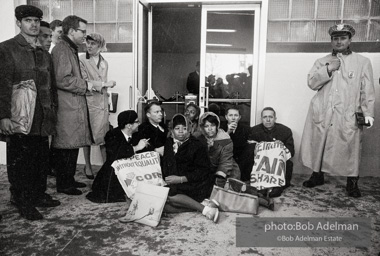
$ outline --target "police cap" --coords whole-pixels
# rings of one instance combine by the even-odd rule
[[[351,35],[352,38],[355,34],[355,30],[351,25],[347,24],[336,24],[331,27],[330,27],[328,32],[331,37],[335,36],[350,35]]]

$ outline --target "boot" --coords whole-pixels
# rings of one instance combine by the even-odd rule
[[[308,181],[303,182],[303,186],[310,188],[312,188],[316,186],[319,186],[324,184],[324,173],[322,172],[313,172],[311,176]]]
[[[346,190],[348,194],[349,197],[353,197],[356,198],[361,197],[361,193],[359,189],[358,184],[359,177],[358,176],[356,177],[347,177],[347,181]]]
[[[282,193],[285,187],[274,187],[269,194],[269,198],[273,198],[281,196]]]
[[[290,187],[291,185],[291,181],[293,169],[293,164],[289,159],[286,163],[286,167],[285,180],[285,184],[284,189]]]

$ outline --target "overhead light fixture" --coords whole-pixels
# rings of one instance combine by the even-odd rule
[[[232,47],[232,44],[218,44],[206,43],[206,46],[223,47]]]
[[[205,31],[210,32],[226,33],[233,33],[237,31],[233,29],[208,29]]]

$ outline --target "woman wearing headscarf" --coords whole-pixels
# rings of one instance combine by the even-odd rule
[[[175,114],[171,122],[172,126],[170,137],[169,135],[164,146],[164,153],[161,164],[163,176],[170,189],[168,199],[164,210],[177,212],[189,210],[198,211],[216,223],[219,217],[218,202],[206,199],[210,196],[213,186],[213,174],[210,170],[210,162],[207,153],[207,148],[203,145],[194,137],[190,133],[190,125],[188,120],[183,114]]]
[[[90,90],[86,93],[86,97],[89,114],[90,125],[92,137],[93,145],[99,145],[104,164],[106,156],[104,145],[104,137],[109,129],[108,97],[107,88],[112,88],[116,85],[116,81],[107,81],[108,67],[108,63],[100,53],[106,51],[106,42],[102,35],[97,33],[93,33],[86,36],[86,46],[87,50],[86,54],[80,56],[80,65],[82,77],[86,80],[89,85]],[[83,147],[85,161],[86,165],[84,170],[87,178],[94,179],[91,164],[91,146]]]
[[[206,112],[199,118],[199,124],[202,135],[198,138],[203,144],[207,146],[208,150],[208,155],[210,159],[211,163],[211,167],[212,171],[215,176],[215,183],[217,186],[224,187],[227,178],[231,178],[240,179],[240,171],[239,167],[233,158],[233,143],[228,134],[224,130],[220,129],[220,122],[219,118],[215,113],[211,112]]]
[[[138,131],[138,127],[140,123],[136,112],[132,110],[122,111],[118,116],[118,127],[107,132],[105,139],[105,145],[107,157],[105,162],[97,174],[92,186],[92,191],[86,197],[91,201],[98,203],[122,202],[126,200],[124,191],[111,165],[115,160],[132,157],[135,153],[137,151],[144,149],[148,144],[148,139],[141,139],[135,147],[130,143],[132,134]]]

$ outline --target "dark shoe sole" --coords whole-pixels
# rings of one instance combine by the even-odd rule
[[[47,201],[41,201],[34,204],[35,207],[40,207],[45,208],[56,207],[60,205],[61,203],[57,200],[51,200]]]
[[[347,193],[349,197],[358,198],[362,196],[360,191],[358,190],[356,191],[349,192]]]
[[[304,184],[302,184],[304,187],[311,188],[318,186],[324,185],[324,182],[315,183],[309,180],[306,181],[302,183]]]
[[[73,187],[78,188],[84,188],[88,186],[84,183],[75,181],[73,185]]]
[[[81,195],[82,193],[83,192],[75,188],[69,188],[67,189],[60,189],[56,191],[59,193],[63,193],[69,195]]]

